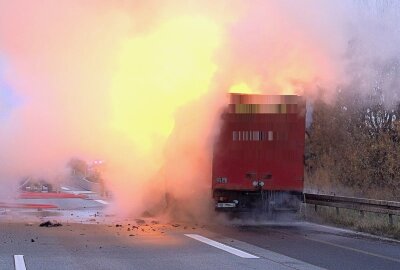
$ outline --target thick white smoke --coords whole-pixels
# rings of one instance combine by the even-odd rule
[[[398,77],[392,67],[398,67],[399,43],[399,4],[395,1],[241,1],[237,0],[209,1],[108,1],[92,5],[85,1],[12,1],[0,0],[0,52],[2,56],[2,79],[13,91],[18,100],[1,120],[0,142],[0,188],[5,193],[25,175],[39,175],[52,179],[65,173],[65,165],[72,156],[90,160],[100,158],[107,161],[106,184],[115,194],[115,208],[124,214],[139,214],[150,204],[157,204],[167,191],[177,198],[185,201],[188,211],[209,195],[211,152],[214,137],[218,135],[218,116],[230,88],[236,86],[262,93],[299,93],[309,97],[333,100],[338,87],[357,81],[360,91],[369,91],[384,75],[390,79],[381,80],[380,87],[397,98]],[[379,72],[384,65],[389,65],[388,72]]]

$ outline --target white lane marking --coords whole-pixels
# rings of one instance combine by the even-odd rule
[[[253,255],[235,248],[231,247],[226,245],[207,238],[196,234],[185,234],[185,236],[189,237],[196,240],[204,243],[209,245],[220,249],[230,253],[243,258],[260,258],[258,257]]]
[[[14,255],[14,258],[15,270],[26,270],[26,268],[24,260],[23,255]]]
[[[81,190],[83,191],[72,191],[68,193],[79,194],[95,194],[95,192],[91,191]]]
[[[228,238],[224,238],[219,240],[223,243],[230,243],[234,241],[236,247],[247,251],[260,257],[260,259],[264,259],[269,261],[268,264],[271,267],[268,269],[282,269],[282,266],[284,266],[284,269],[309,270],[328,270],[323,268],[307,263],[303,261],[292,258],[279,253],[273,252],[267,249],[258,247],[245,242],[240,241],[235,239]]]
[[[304,239],[332,246],[339,248],[345,249],[363,254],[371,256],[396,262],[400,262],[400,259],[387,256],[370,252],[363,250],[342,245],[333,243],[327,241],[316,239],[309,237],[304,237]],[[349,233],[358,234],[365,234],[363,233],[355,232],[350,230],[332,227],[306,222],[304,222],[311,225],[328,228],[328,229],[340,231]],[[280,230],[272,229],[271,230],[282,233]],[[368,236],[370,235],[366,234],[364,235]],[[289,234],[292,235],[296,235],[294,234]]]
[[[71,190],[74,189],[74,188],[62,186],[61,189],[67,193],[72,194],[76,194],[74,195],[81,194],[94,194],[94,192],[93,191],[83,190]]]
[[[95,201],[100,203],[103,204],[108,205],[109,203],[103,200],[98,199],[100,200],[95,200]]]
[[[395,258],[387,256],[374,253],[358,249],[342,245],[333,243],[327,241],[314,239],[306,237],[305,239],[310,240],[315,242],[324,243],[322,244],[330,245],[336,247],[345,249],[356,252],[371,256],[396,262],[400,262],[400,259]]]
[[[350,229],[346,229],[334,227],[326,225],[317,224],[309,222],[302,222],[304,223],[312,226],[325,228],[327,229],[334,230],[342,232],[354,234],[364,236],[371,238],[383,240],[390,242],[393,242],[400,243],[400,240],[385,237],[377,235],[373,235],[371,234],[358,231],[355,231]]]
[[[69,190],[71,191],[65,191],[65,193],[77,195],[86,194],[95,194],[94,192],[90,191],[73,191]]]

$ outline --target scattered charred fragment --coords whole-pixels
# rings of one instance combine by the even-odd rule
[[[254,209],[271,213],[280,210],[297,210],[303,190],[304,174],[305,114],[306,110],[305,101],[302,97],[294,95],[277,95],[231,94],[230,103],[222,115],[222,124],[221,131],[214,148],[212,176],[212,187],[216,210],[233,211],[249,211]]]
[[[63,225],[60,223],[56,223],[58,222],[54,223],[50,222],[52,221],[47,221],[42,223],[38,226],[43,227],[59,227]]]
[[[142,219],[135,219],[136,224],[139,225],[145,225],[146,223],[146,221]]]

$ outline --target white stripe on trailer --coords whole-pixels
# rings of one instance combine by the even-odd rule
[[[69,188],[65,187],[61,187],[61,189],[66,191],[71,190]]]
[[[100,203],[103,204],[107,205],[110,204],[106,201],[102,200],[98,199],[100,200],[95,200],[95,201]]]
[[[14,260],[15,270],[26,270],[25,262],[24,259],[23,255],[14,255]]]
[[[186,236],[201,242],[209,245],[240,257],[243,258],[249,259],[250,258],[259,258],[259,257],[235,248],[229,246],[210,239],[196,234],[185,234]]]

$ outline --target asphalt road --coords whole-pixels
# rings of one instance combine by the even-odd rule
[[[166,223],[156,220],[118,220],[106,217],[102,212],[107,201],[100,201],[95,195],[88,199],[51,199],[51,202],[60,206],[58,210],[39,211],[35,209],[10,211],[3,211],[0,215],[0,269],[34,270],[61,269],[242,269],[400,269],[400,243],[343,230],[302,222],[270,223],[246,225],[242,224],[200,224]],[[39,226],[40,221],[55,219],[62,222],[63,226],[48,228]],[[49,202],[39,198],[40,203]]]

